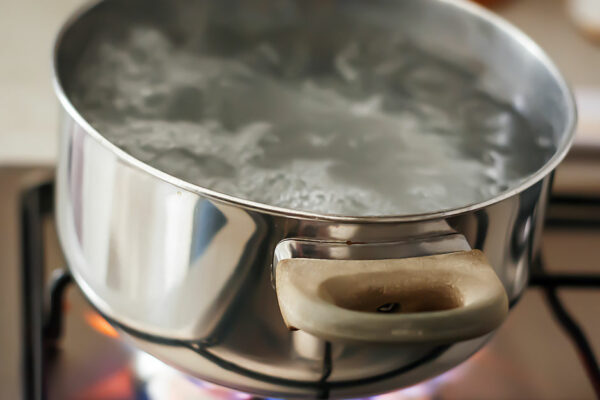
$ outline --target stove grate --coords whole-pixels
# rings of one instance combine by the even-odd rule
[[[61,337],[63,316],[63,303],[65,290],[73,280],[66,269],[58,269],[48,285],[45,281],[43,222],[53,211],[54,182],[46,182],[26,190],[21,194],[20,211],[21,222],[22,286],[23,328],[24,339],[23,350],[23,393],[26,400],[46,400],[46,377],[48,365]],[[581,361],[598,398],[600,399],[600,368],[596,357],[583,331],[561,302],[557,291],[562,288],[583,289],[600,289],[600,274],[552,274],[545,271],[543,260],[539,259],[533,265],[529,286],[543,288],[549,306],[555,318],[568,335],[575,346]],[[600,198],[554,197],[551,198],[546,226],[564,229],[600,229]],[[332,383],[327,382],[331,368],[325,365],[322,379],[319,383],[323,389],[321,398],[328,398],[328,388]]]

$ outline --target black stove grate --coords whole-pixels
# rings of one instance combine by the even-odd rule
[[[45,278],[43,220],[53,212],[54,186],[53,182],[46,182],[22,192],[20,205],[21,227],[23,333],[24,339],[22,352],[23,358],[23,392],[25,400],[45,400],[47,396],[47,369],[61,336],[63,315],[62,307],[65,290],[73,280],[67,270],[57,270],[47,284]],[[575,346],[581,361],[598,398],[600,399],[600,368],[595,355],[583,331],[563,305],[558,295],[558,290],[562,288],[577,288],[596,289],[600,288],[600,274],[552,274],[545,271],[543,261],[540,259],[535,262],[531,272],[529,286],[544,288],[547,302],[554,316],[568,335]],[[600,230],[600,198],[564,197],[553,197],[550,202],[546,226],[564,229],[593,229]],[[323,383],[326,381],[328,374],[325,368]],[[322,398],[326,398],[327,390],[324,389]]]

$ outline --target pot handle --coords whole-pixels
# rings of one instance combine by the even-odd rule
[[[508,299],[503,286],[481,251],[472,250],[439,255],[399,259],[371,260],[344,260],[296,258],[282,259],[277,265],[276,290],[281,312],[288,329],[299,329],[326,340],[399,343],[448,343],[478,337],[496,329],[506,317],[508,310]]]

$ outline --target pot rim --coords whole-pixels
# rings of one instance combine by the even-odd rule
[[[193,184],[168,174],[141,161],[118,147],[107,139],[88,123],[72,104],[64,90],[58,75],[58,51],[67,32],[80,17],[93,9],[104,0],[91,0],[73,12],[57,33],[54,42],[52,60],[52,83],[60,103],[69,116],[94,140],[112,152],[123,162],[174,186],[221,203],[261,213],[297,219],[347,223],[390,223],[413,222],[446,218],[488,207],[523,192],[551,173],[566,156],[574,140],[577,117],[576,103],[572,91],[560,71],[543,49],[521,30],[503,18],[473,2],[457,0],[435,0],[442,3],[446,3],[493,25],[506,33],[523,47],[549,71],[557,84],[565,100],[567,115],[563,140],[551,158],[538,170],[526,178],[518,185],[487,200],[460,207],[427,213],[367,216],[357,216],[319,213],[275,206],[230,195]]]

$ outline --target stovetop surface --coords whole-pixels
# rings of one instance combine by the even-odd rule
[[[529,288],[490,343],[468,361],[441,376],[407,389],[381,396],[375,399],[594,399],[594,391],[570,339],[555,320],[542,289]],[[115,331],[88,305],[74,284],[68,290],[64,307],[65,315],[64,331],[57,350],[50,358],[48,364],[48,399],[242,399],[251,397],[185,377],[152,357],[136,350],[117,336]],[[5,325],[0,332],[0,346],[3,361],[0,365],[0,398],[17,398],[21,397],[20,347],[23,336],[20,326],[19,277],[18,197],[22,188],[51,177],[51,171],[45,168],[0,168],[0,238],[0,308]],[[574,273],[600,273],[600,229],[587,226],[571,228],[553,226],[546,229],[543,239],[543,253],[547,272]],[[600,355],[599,289],[559,289],[560,299],[587,336],[594,352]],[[49,238],[46,244],[46,264],[51,268],[64,266],[51,219],[44,225]]]

